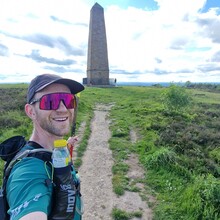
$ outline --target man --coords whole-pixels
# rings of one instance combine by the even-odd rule
[[[60,76],[49,74],[44,74],[38,76],[32,80],[29,86],[27,96],[27,103],[25,106],[25,111],[27,115],[33,122],[33,130],[28,145],[33,146],[36,148],[44,148],[52,151],[54,140],[63,139],[63,136],[68,135],[74,118],[74,111],[76,107],[76,102],[75,95],[85,89],[84,86],[73,80],[61,78]],[[50,164],[36,158],[27,157],[23,159],[14,166],[9,177],[7,184],[7,198],[10,209],[9,208],[10,219],[15,220],[47,220],[52,208],[52,184],[49,184],[47,180],[52,178],[51,166]],[[72,144],[77,141],[77,137],[73,137],[68,141]]]

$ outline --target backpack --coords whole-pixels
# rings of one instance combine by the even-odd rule
[[[23,136],[15,136],[6,140],[0,144],[0,158],[5,161],[3,172],[3,177],[2,186],[0,189],[0,219],[3,220],[9,220],[10,216],[7,213],[8,208],[9,210],[9,206],[6,197],[6,186],[8,178],[13,167],[16,163],[18,161],[26,157],[34,157],[42,160],[46,162],[47,161],[51,161],[51,151],[41,148],[37,148],[33,145],[29,145],[28,143]],[[71,171],[76,189],[76,200],[74,220],[81,220],[83,211],[82,210],[83,206],[81,198],[80,187],[80,181],[78,177],[77,171],[75,169],[73,165]],[[46,182],[50,185],[51,181],[49,178]]]

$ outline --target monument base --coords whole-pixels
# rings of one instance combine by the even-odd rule
[[[88,82],[87,78],[83,78],[83,85],[85,85],[89,87],[95,87],[106,88],[115,87],[116,85],[116,79],[110,78],[109,80],[109,84],[96,84],[88,83]]]

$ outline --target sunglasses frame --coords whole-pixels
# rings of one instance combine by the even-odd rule
[[[52,108],[48,109],[45,109],[41,108],[41,104],[39,103],[39,108],[42,110],[57,110],[59,107],[61,101],[62,101],[66,108],[69,109],[75,109],[77,107],[77,103],[75,95],[71,93],[60,92],[58,93],[51,93],[45,94],[39,98],[37,99],[33,99],[29,104],[33,105],[34,104],[37,102],[41,102],[41,101],[43,98],[44,97],[49,95],[58,94],[63,95],[67,94],[72,96],[73,97],[74,105],[73,103],[73,108],[68,108],[68,106],[66,106],[66,104],[64,100],[62,99],[59,100],[59,103],[56,109],[50,109]]]

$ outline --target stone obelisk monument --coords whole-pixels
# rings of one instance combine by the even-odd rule
[[[109,85],[109,71],[108,56],[107,43],[106,32],[104,14],[104,9],[97,3],[95,3],[90,12],[89,36],[88,43],[87,65],[87,83],[85,83],[89,86],[98,85]]]

